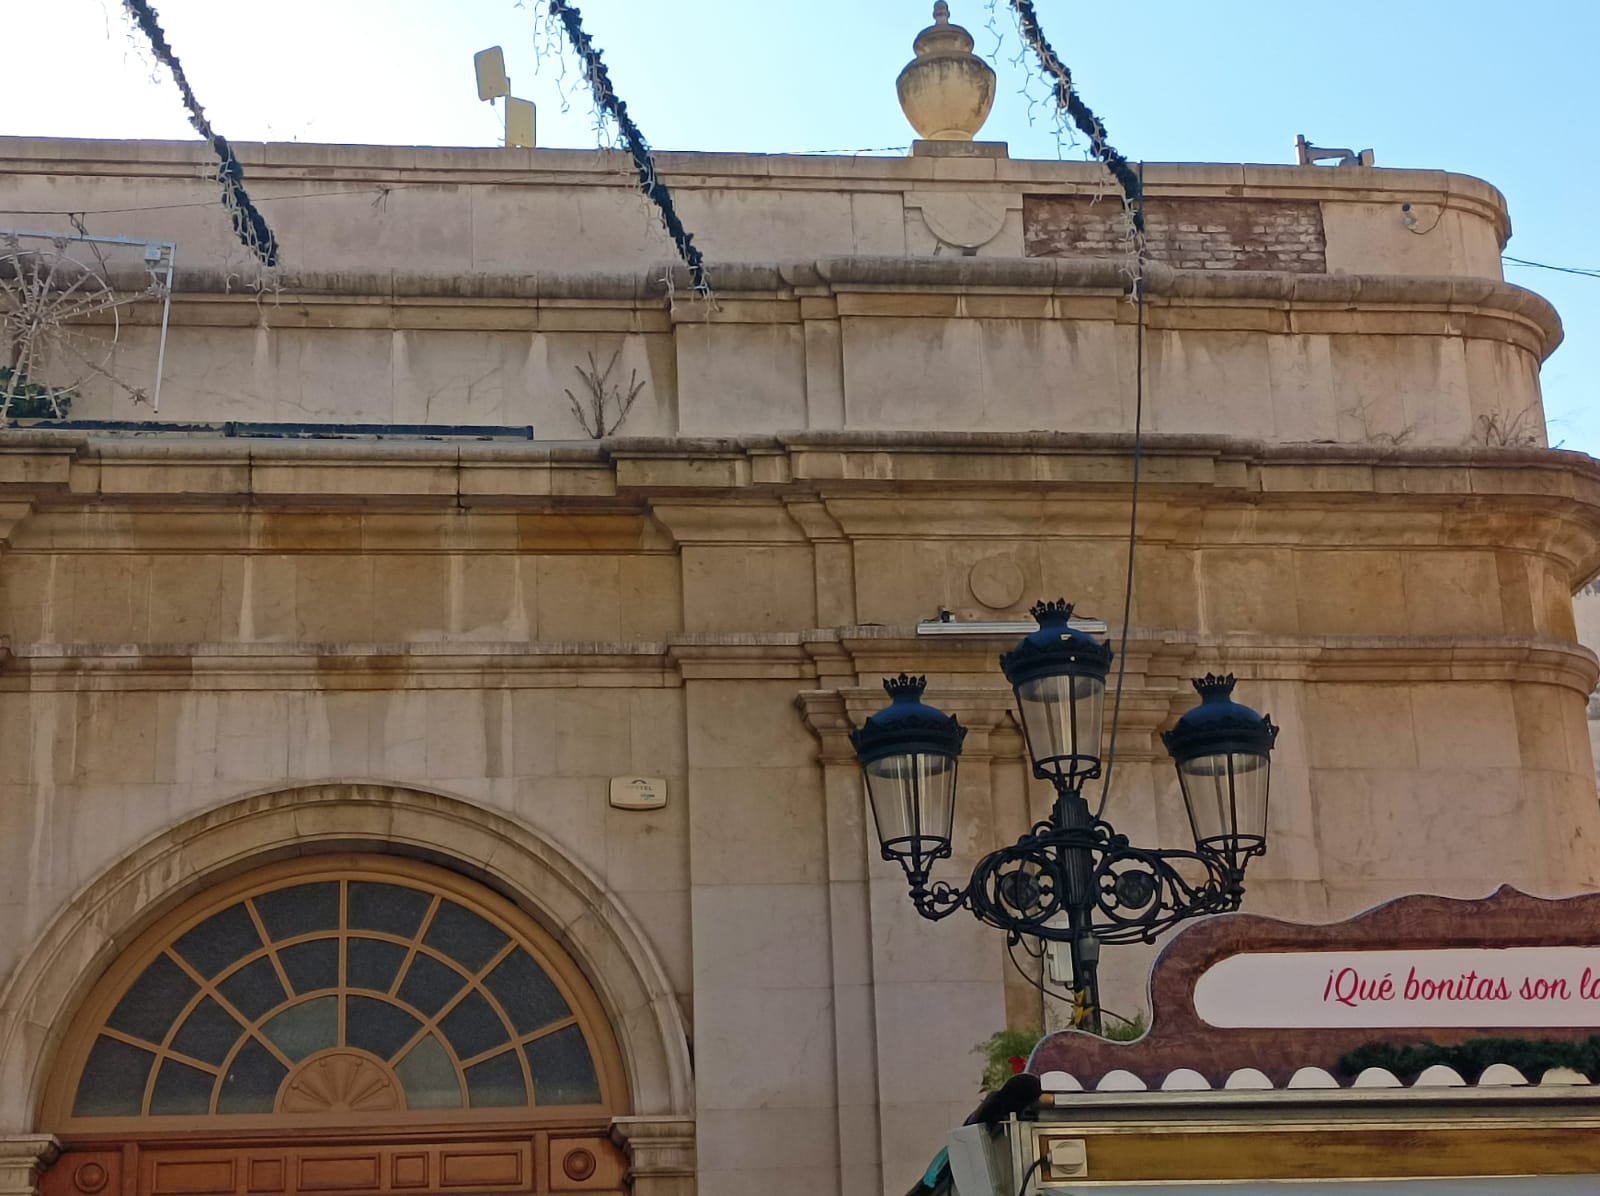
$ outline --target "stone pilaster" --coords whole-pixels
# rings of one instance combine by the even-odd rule
[[[39,1180],[43,1172],[59,1156],[59,1143],[52,1135],[20,1135],[0,1137],[0,1196],[37,1196]]]
[[[880,1158],[876,1016],[871,959],[873,950],[868,875],[869,841],[876,841],[863,796],[860,768],[847,735],[856,726],[838,690],[805,691],[796,699],[806,724],[819,740],[826,806],[836,1092],[839,1153],[839,1192],[844,1196],[880,1196],[884,1188]]]
[[[633,1116],[613,1119],[610,1129],[611,1138],[624,1152],[628,1161],[628,1180],[633,1196],[696,1196],[696,1153],[695,1122],[692,1118]]]

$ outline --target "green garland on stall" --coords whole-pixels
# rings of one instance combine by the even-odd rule
[[[1581,1073],[1592,1081],[1600,1082],[1600,1035],[1578,1040],[1538,1040],[1487,1038],[1475,1039],[1451,1046],[1423,1043],[1397,1046],[1389,1043],[1370,1043],[1341,1056],[1335,1067],[1342,1075],[1353,1076],[1370,1067],[1382,1068],[1409,1083],[1430,1066],[1441,1065],[1452,1068],[1469,1083],[1476,1083],[1486,1068],[1497,1063],[1512,1066],[1535,1084],[1546,1070],[1563,1067]]]
[[[72,392],[64,388],[47,386],[30,381],[25,374],[18,375],[10,366],[0,366],[0,420],[15,419],[64,419],[68,415],[73,397]]]

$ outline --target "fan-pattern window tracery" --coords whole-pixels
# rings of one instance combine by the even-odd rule
[[[609,1106],[606,1060],[598,1058],[596,1018],[562,972],[550,942],[540,942],[493,900],[437,870],[402,864],[373,867],[301,869],[221,894],[148,945],[98,997],[102,1015],[86,1049],[69,1107],[74,1120],[285,1114],[346,1115]]]

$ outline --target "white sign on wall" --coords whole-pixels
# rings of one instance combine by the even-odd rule
[[[1545,947],[1241,953],[1220,960],[1201,973],[1194,990],[1195,1011],[1206,1023],[1219,1028],[1316,1028],[1533,1027],[1600,1028],[1600,947]]]
[[[653,810],[663,808],[667,801],[667,783],[665,778],[629,776],[621,776],[610,779],[610,804],[615,808],[629,810]]]

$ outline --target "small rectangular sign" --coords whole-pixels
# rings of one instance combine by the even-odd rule
[[[1600,1028],[1600,947],[1540,947],[1243,953],[1221,959],[1201,973],[1194,990],[1195,1010],[1201,1019],[1218,1028],[1416,1028],[1439,1027],[1526,1028]]]
[[[667,783],[665,778],[624,776],[612,778],[610,784],[610,804],[615,808],[633,810],[651,810],[665,807],[667,799]]]
[[[502,46],[493,46],[474,54],[474,62],[479,100],[486,101],[509,94],[509,81],[506,74]]]
[[[507,97],[505,101],[505,143],[507,148],[533,148],[536,144],[536,107],[532,102],[514,97]]]

